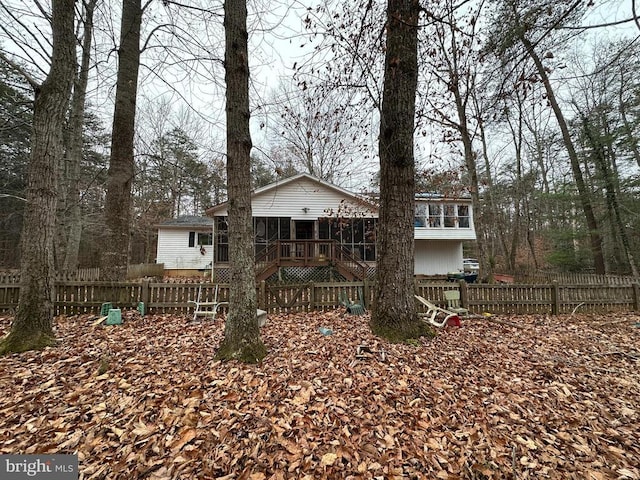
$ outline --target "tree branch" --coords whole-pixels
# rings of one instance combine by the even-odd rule
[[[609,27],[623,24],[631,22],[635,22],[640,30],[640,26],[638,18],[635,12],[635,0],[632,0],[632,7],[634,11],[632,17],[630,18],[613,22],[609,22],[591,25],[568,26],[564,26],[557,28],[560,30],[585,30],[601,28]]]
[[[223,15],[218,13],[214,13],[212,10],[185,4],[176,1],[170,0],[163,0],[163,4],[166,6],[169,5],[173,5],[178,7],[196,11],[209,14],[223,18]]]
[[[0,59],[10,66],[12,69],[25,78],[25,79],[30,85],[34,91],[38,89],[40,85],[27,71],[18,64],[5,55],[4,53],[0,51]]]

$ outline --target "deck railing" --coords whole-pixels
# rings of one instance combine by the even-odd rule
[[[338,268],[342,267],[353,278],[359,280],[366,278],[367,266],[354,257],[349,250],[335,240],[278,240],[268,246],[256,255],[255,261],[256,265],[256,278],[262,279],[262,275],[274,266],[319,266],[332,264]]]

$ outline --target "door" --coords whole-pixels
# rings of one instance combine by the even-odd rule
[[[295,220],[295,240],[313,240],[314,236],[314,221],[302,220]],[[313,244],[309,242],[296,242],[295,246],[296,258],[313,258],[313,251],[312,253]]]
[[[313,239],[314,222],[305,220],[295,220],[295,239],[302,240],[309,240]]]

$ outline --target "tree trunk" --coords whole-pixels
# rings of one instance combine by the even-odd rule
[[[229,312],[225,326],[224,338],[216,355],[217,358],[226,360],[235,359],[248,363],[256,363],[262,360],[266,354],[266,349],[260,338],[257,316],[257,309],[251,200],[251,167],[250,153],[252,146],[249,127],[250,114],[249,105],[249,83],[247,16],[246,0],[226,0],[224,5],[225,17],[224,21],[226,42],[225,63],[227,133],[227,170],[229,207],[228,224],[230,264],[230,301]]]
[[[132,185],[134,174],[134,140],[138,74],[140,62],[140,32],[142,13],[141,0],[123,0],[120,46],[118,53],[119,63],[117,77],[116,92],[111,144],[111,154],[107,180],[107,190],[105,204],[105,236],[103,246],[101,264],[101,274],[104,280],[116,281],[126,279],[131,223],[132,197]]]
[[[476,154],[473,149],[473,142],[469,128],[469,124],[467,114],[467,105],[469,97],[472,93],[468,92],[466,98],[463,97],[458,84],[459,76],[456,72],[450,71],[449,75],[451,79],[450,88],[453,90],[458,118],[459,122],[457,126],[462,141],[464,154],[465,164],[469,178],[469,184],[472,201],[472,206],[475,212],[481,212],[480,191],[479,177],[477,170]],[[485,227],[481,227],[481,232],[477,237],[476,244],[481,264],[481,270],[484,275],[492,275],[493,271],[486,259],[485,239],[482,230]]]
[[[57,174],[63,151],[63,126],[70,96],[75,67],[74,0],[52,0],[52,23],[53,45],[50,71],[44,83],[35,89],[35,98],[28,185],[26,195],[27,201],[21,243],[21,284],[18,308],[10,333],[0,344],[0,353],[18,352],[45,347],[55,342],[53,330],[55,269],[53,254],[57,193]]]
[[[379,149],[380,161],[380,205],[377,229],[377,280],[374,291],[374,305],[371,321],[372,332],[393,341],[401,341],[426,334],[429,330],[417,316],[414,296],[414,250],[415,168],[413,143],[417,78],[417,41],[419,5],[418,0],[388,0],[387,15],[387,31],[383,98],[380,125]]]
[[[76,272],[78,265],[78,256],[82,231],[82,218],[80,204],[80,170],[83,154],[83,134],[86,92],[88,80],[93,30],[93,17],[96,0],[90,0],[86,5],[82,46],[82,53],[81,64],[74,84],[70,115],[68,126],[67,148],[64,160],[65,164],[63,182],[61,186],[65,191],[60,194],[66,198],[64,205],[59,205],[58,212],[59,230],[57,234],[60,238],[61,249],[56,251],[58,258],[58,270],[62,273]]]
[[[599,231],[599,227],[593,209],[589,192],[584,181],[578,157],[573,144],[567,123],[557,101],[548,76],[540,58],[535,51],[533,46],[529,40],[525,37],[521,35],[520,39],[528,54],[534,62],[538,73],[543,83],[550,104],[554,113],[562,134],[563,139],[570,161],[583,212],[585,216],[586,222],[589,232],[590,239],[595,271],[596,274],[605,274],[606,271],[602,243],[602,239]]]

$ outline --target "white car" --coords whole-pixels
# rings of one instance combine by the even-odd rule
[[[463,271],[467,272],[478,273],[479,271],[479,263],[477,259],[470,258],[466,258],[464,259],[463,260]]]

